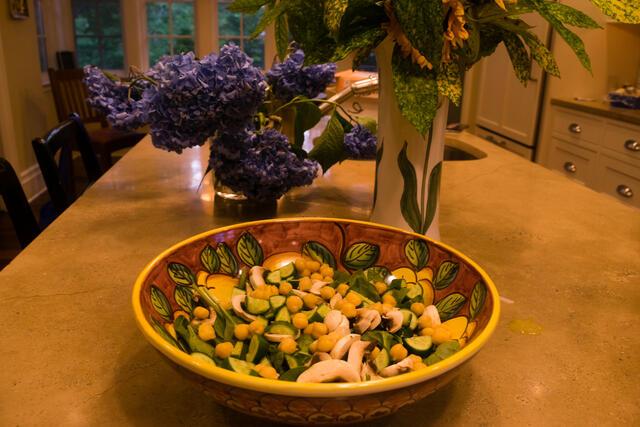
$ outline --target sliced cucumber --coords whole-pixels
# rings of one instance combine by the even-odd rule
[[[281,374],[278,379],[281,380],[286,381],[290,381],[295,382],[300,375],[308,368],[302,366],[300,367],[293,368]]]
[[[280,272],[281,271],[277,270],[275,271],[269,272],[266,277],[266,281],[271,284],[279,284],[281,281],[281,277]]]
[[[403,315],[403,326],[407,327],[412,330],[416,328],[417,327],[418,319],[416,315],[411,311],[407,309],[400,309],[400,311]]]
[[[196,352],[192,353],[191,352],[191,357],[198,360],[206,363],[210,363],[214,365],[216,365],[215,361],[210,357],[202,353]]]
[[[276,311],[281,307],[285,305],[286,301],[286,297],[281,295],[274,295],[269,298],[269,302],[273,310]]]
[[[269,345],[266,339],[260,335],[255,334],[251,338],[248,349],[245,359],[248,362],[255,363],[262,359],[267,353]]]
[[[295,276],[296,269],[294,263],[289,263],[278,270],[280,277],[281,281],[284,281]]]
[[[275,320],[276,321],[284,322],[288,323],[291,323],[291,317],[287,307],[283,307],[279,309],[280,310],[276,313]]]
[[[387,350],[383,348],[380,351],[374,360],[373,363],[375,367],[377,372],[379,372],[390,364],[390,356]]]
[[[285,354],[285,360],[290,369],[292,369],[300,366],[296,358],[291,355],[287,354]]]
[[[421,299],[423,295],[423,288],[421,284],[417,283],[408,283],[407,286],[407,292],[406,296],[411,300],[417,299],[419,298]]]
[[[317,306],[312,309],[313,310],[304,311],[303,313],[307,316],[308,320],[309,323],[322,321],[323,319],[318,312],[318,308]]]
[[[312,336],[310,335],[304,334],[300,336],[300,337],[297,341],[298,347],[301,352],[309,353],[309,347],[312,343],[314,340]]]
[[[393,296],[397,304],[401,304],[407,295],[408,291],[408,288],[404,287],[404,288],[389,290],[383,295],[389,295]]]
[[[270,309],[270,305],[268,300],[260,299],[247,296],[246,301],[246,308],[248,312],[255,315],[265,313]]]
[[[413,336],[415,337],[405,338],[404,342],[410,353],[415,354],[420,356],[424,356],[428,354],[432,346],[432,340],[431,336]]]
[[[231,295],[232,297],[238,295],[246,295],[246,290],[235,287],[232,289],[232,293]]]
[[[243,341],[239,341],[235,343],[235,344],[231,354],[231,357],[239,358],[243,358],[246,354],[244,342]]]
[[[274,367],[273,366],[268,356],[266,356],[262,358],[259,363],[261,365],[272,367]]]
[[[323,303],[317,307],[317,313],[321,318],[323,321],[326,316],[331,310],[330,306],[327,304]]]
[[[266,328],[265,332],[273,334],[286,335],[296,336],[298,332],[297,328],[294,327],[291,323],[280,321],[274,321]]]
[[[253,370],[254,372],[255,365],[252,363],[232,357],[227,357],[229,358],[224,359],[223,366],[226,369],[243,374],[250,375]]]

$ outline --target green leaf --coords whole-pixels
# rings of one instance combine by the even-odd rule
[[[504,36],[504,42],[508,52],[514,70],[517,78],[519,79],[522,84],[526,86],[530,79],[531,75],[531,59],[527,51],[523,42],[518,35],[507,31]]]
[[[238,269],[237,262],[233,254],[229,248],[225,243],[219,243],[216,249],[216,253],[219,258],[221,263],[220,268],[220,272],[233,276],[237,275]]]
[[[457,62],[441,63],[440,69],[437,75],[437,79],[438,91],[440,95],[447,97],[457,106],[459,105],[462,95],[462,82],[460,68]]]
[[[442,162],[435,165],[431,172],[429,180],[429,185],[425,217],[422,228],[422,232],[426,233],[432,222],[435,216],[437,205],[439,198],[439,193],[441,177]]]
[[[611,17],[620,22],[632,24],[636,24],[640,23],[640,7],[638,4],[637,0],[592,0],[590,1],[608,16]]]
[[[568,25],[581,28],[598,29],[602,28],[597,22],[587,15],[580,11],[564,4],[553,2],[547,2],[546,5],[547,10],[557,18],[561,23]]]
[[[271,7],[266,10],[261,17],[254,30],[249,37],[253,38],[257,38],[266,28],[270,24],[276,20],[279,16],[283,14],[285,10],[286,3],[282,1]]]
[[[365,275],[368,281],[373,282],[378,282],[378,281],[382,282],[390,273],[386,267],[382,266],[374,266],[369,268],[365,271]]]
[[[434,65],[440,64],[443,47],[443,30],[442,25],[444,18],[443,5],[441,1],[433,0],[393,0],[393,7],[394,13],[411,44]]]
[[[553,55],[534,33],[527,33],[523,35],[523,39],[528,46],[532,57],[540,66],[540,67],[553,76],[560,77],[560,71]]]
[[[447,358],[456,353],[460,348],[460,343],[456,340],[450,340],[452,341],[447,341],[437,346],[436,350],[430,355],[426,358],[425,363],[430,366],[443,360]]]
[[[197,334],[188,322],[186,318],[180,315],[174,322],[174,327],[176,332],[187,344],[190,349],[191,353],[195,352],[202,353],[213,359],[215,356],[215,350],[213,346],[199,338]]]
[[[157,322],[157,320],[152,318],[151,323],[154,330],[166,341],[175,347],[183,351],[188,352],[188,349],[179,341],[175,339],[168,333],[164,327]]]
[[[376,152],[375,176],[374,188],[373,199],[372,209],[374,209],[377,201],[378,185],[379,174],[378,174],[381,161],[383,154],[383,141],[380,141],[378,145],[379,146]]]
[[[450,285],[455,279],[457,275],[459,268],[459,264],[451,261],[445,261],[440,264],[434,283],[434,287],[436,290],[440,290],[444,289]]]
[[[242,13],[253,14],[257,12],[260,8],[270,2],[270,0],[234,0],[227,8],[229,11]]]
[[[151,303],[155,310],[160,316],[166,320],[171,320],[172,314],[172,309],[170,304],[164,293],[155,285],[151,285],[150,295]]]
[[[263,251],[259,243],[251,233],[245,232],[240,238],[237,243],[236,248],[239,257],[247,266],[251,267],[262,264],[264,258],[263,255]]]
[[[450,319],[457,314],[462,307],[466,301],[466,297],[460,293],[453,293],[448,295],[444,298],[437,302],[435,305],[439,313],[440,317],[443,322]]]
[[[438,98],[437,76],[435,72],[421,69],[418,65],[412,63],[410,58],[403,58],[400,48],[396,45],[394,49],[392,60],[392,70],[393,74],[394,90],[398,103],[400,109],[404,117],[416,128],[420,134],[425,135],[431,127],[439,105]]]
[[[328,249],[322,244],[318,242],[314,241],[309,241],[303,246],[302,250],[302,254],[307,257],[311,259],[328,265],[335,269],[336,267],[336,262],[334,257]]]
[[[331,60],[334,61],[339,61],[347,57],[350,53],[355,51],[362,55],[366,51],[367,54],[385,38],[387,34],[381,27],[375,27],[353,35],[349,38],[341,42],[337,47]]]
[[[486,287],[483,282],[478,282],[474,287],[471,297],[469,310],[470,312],[470,320],[475,319],[482,309],[485,301],[487,292]]]
[[[308,157],[318,162],[321,166],[325,174],[331,166],[346,159],[347,155],[344,148],[344,130],[334,110],[334,113],[323,132],[314,142],[314,147],[309,153]]]
[[[174,288],[174,298],[176,302],[184,311],[188,313],[192,313],[195,305],[193,298],[193,293],[190,286],[185,286],[179,285]]]
[[[216,253],[214,248],[209,245],[206,245],[201,252],[200,255],[201,264],[202,264],[208,273],[212,274],[218,271],[220,265],[220,261]]]
[[[196,278],[190,269],[186,266],[182,264],[173,262],[168,264],[168,271],[171,278],[177,285],[181,285],[188,286],[196,282]]]
[[[343,259],[343,263],[349,270],[363,270],[368,268],[374,264],[378,259],[380,251],[379,246],[365,242],[358,242],[350,246],[347,250]]]
[[[363,272],[358,272],[352,276],[349,280],[349,289],[359,294],[372,301],[377,302],[381,300],[380,296],[375,287],[369,280],[365,278]]]
[[[407,259],[414,269],[418,271],[422,269],[427,265],[430,254],[428,244],[422,240],[417,239],[413,239],[408,241],[405,245],[404,249],[405,255]]]
[[[301,148],[304,142],[304,132],[313,127],[319,122],[322,117],[322,113],[317,105],[310,101],[297,104],[294,109],[296,109],[294,126],[295,132],[295,139],[294,146]]]
[[[340,23],[349,3],[349,0],[326,0],[324,6],[324,20],[326,25],[332,33],[337,33],[340,27]]]
[[[286,15],[282,14],[276,18],[275,23],[275,38],[277,54],[281,61],[284,61],[286,57],[289,45],[289,29]]]
[[[421,215],[417,199],[417,179],[414,166],[409,160],[406,153],[407,149],[407,142],[405,141],[404,145],[398,156],[398,165],[404,180],[403,191],[400,203],[400,207],[403,217],[409,226],[416,232],[420,232],[421,226]]]
[[[322,63],[329,61],[332,57],[336,47],[336,43],[330,33],[324,22],[324,9],[323,2],[319,1],[299,0],[288,0],[285,2],[279,2],[286,5],[287,20],[289,28],[294,40],[298,43],[305,53],[305,64]]]

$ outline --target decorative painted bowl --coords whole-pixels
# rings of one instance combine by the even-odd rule
[[[493,282],[479,266],[457,250],[419,235],[382,225],[357,221],[323,218],[299,218],[259,221],[220,228],[194,236],[168,249],[155,258],[139,275],[133,290],[133,306],[137,323],[143,334],[155,348],[174,362],[180,370],[203,387],[203,391],[219,403],[239,411],[280,422],[325,424],[357,422],[385,416],[432,393],[452,379],[461,365],[475,355],[488,340],[495,328],[499,317],[499,298]],[[183,310],[189,303],[185,282],[196,277],[204,282],[221,301],[228,302],[240,267],[261,264],[270,269],[280,268],[302,255],[325,261],[341,270],[353,271],[374,266],[385,267],[396,276],[422,285],[425,304],[435,304],[453,335],[463,346],[461,350],[448,358],[427,368],[380,380],[356,383],[336,383],[312,384],[273,380],[236,373],[199,360],[180,350],[164,330],[163,324],[172,319],[172,311]],[[175,265],[186,266],[193,274],[175,269]]]

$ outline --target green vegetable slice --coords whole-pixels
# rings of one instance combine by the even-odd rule
[[[269,298],[269,302],[273,310],[276,311],[281,307],[285,305],[286,301],[286,297],[281,295],[274,295]]]
[[[284,281],[291,278],[295,276],[296,271],[294,263],[291,263],[284,266],[278,270],[281,280]]]
[[[375,368],[377,372],[379,372],[390,364],[390,357],[389,352],[385,349],[381,349],[381,350],[376,357],[373,362]]]
[[[455,340],[451,340],[443,343],[437,346],[435,352],[427,357],[425,361],[426,365],[432,365],[443,360],[457,352],[460,348],[459,342]]]
[[[222,366],[223,368],[239,373],[249,375],[254,371],[255,365],[252,363],[232,357],[229,357],[223,360]]]
[[[281,374],[279,378],[281,380],[294,382],[307,368],[303,366],[293,368]]]
[[[256,334],[251,337],[248,349],[245,359],[248,362],[255,363],[262,359],[267,353],[269,345],[266,339],[260,335]]]
[[[431,349],[432,345],[432,338],[429,336],[415,336],[413,337],[407,338],[404,340],[407,348],[409,349],[410,353],[415,354],[421,356],[426,356]]]
[[[289,312],[287,308],[285,307],[281,307],[277,313],[275,317],[275,321],[285,322],[287,323],[291,323],[291,317]]]
[[[298,331],[291,323],[280,321],[274,321],[266,328],[266,332],[269,333],[283,335],[287,335],[296,336]]]
[[[281,276],[279,271],[277,270],[275,271],[269,272],[266,277],[266,281],[271,284],[279,284],[281,280]]]
[[[247,296],[246,301],[246,306],[248,312],[255,315],[265,313],[271,308],[271,306],[268,300],[260,299]]]

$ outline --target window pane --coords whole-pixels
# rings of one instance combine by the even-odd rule
[[[240,36],[240,19],[241,15],[237,13],[232,13],[227,10],[227,4],[220,3],[218,6],[219,36]]]
[[[147,30],[148,34],[155,34],[168,35],[168,24],[169,20],[168,11],[168,3],[147,3]]]
[[[245,36],[249,36],[253,32],[257,25],[263,13],[262,9],[254,15],[244,14],[243,17],[243,32]]]
[[[99,6],[100,28],[102,35],[109,36],[120,36],[122,32],[121,30],[120,7],[120,3],[116,1],[100,1]]]
[[[165,38],[150,38],[149,41],[149,65],[152,66],[164,55],[170,54],[169,40]]]
[[[119,37],[115,37],[113,38],[103,38],[103,47],[102,51],[103,55],[101,66],[102,68],[115,70],[116,69],[124,69],[123,58],[124,58],[123,49],[122,39]]]
[[[254,62],[253,63],[256,67],[264,68],[264,45],[263,40],[259,39],[254,40],[244,40],[244,50],[247,55],[253,58]]]
[[[94,37],[76,37],[76,44],[78,65],[82,67],[82,66],[90,64],[100,66],[100,55],[99,50],[98,39]]]
[[[194,22],[194,13],[193,4],[189,3],[172,3],[173,34],[180,35],[189,35],[193,34]]]
[[[193,39],[179,38],[181,39],[175,39],[173,40],[174,46],[173,50],[174,54],[190,52],[190,51],[194,51],[194,43]]]
[[[96,33],[97,29],[97,10],[95,6],[92,2],[85,0],[73,0],[72,4],[73,8],[75,32],[76,36],[83,35],[91,35]]]

